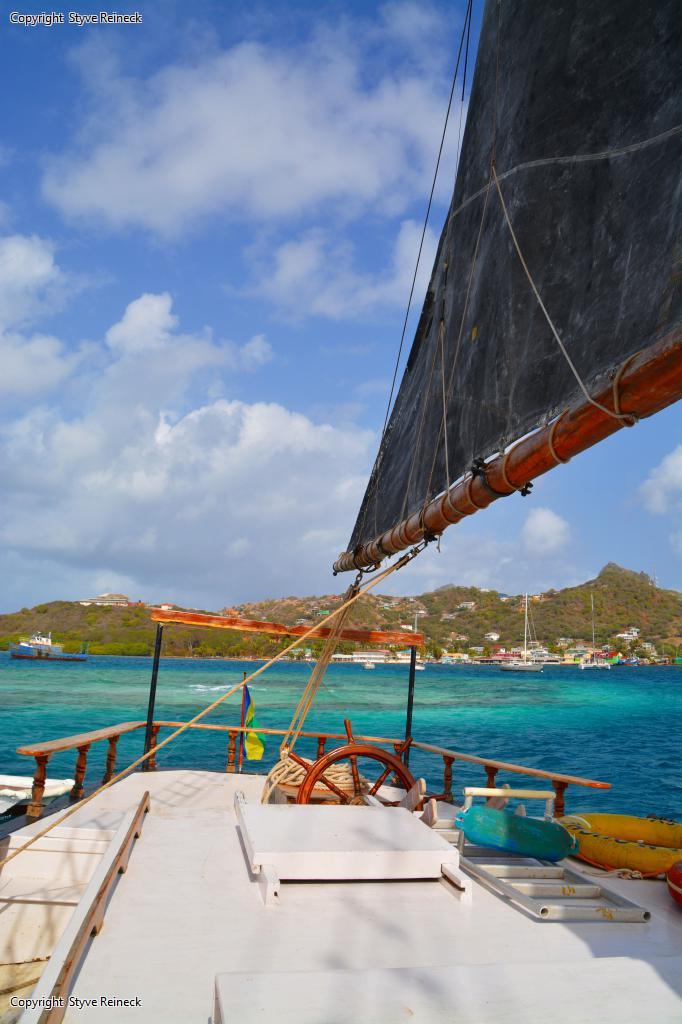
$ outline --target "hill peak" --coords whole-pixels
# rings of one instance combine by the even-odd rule
[[[637,572],[633,570],[627,569],[613,562],[608,562],[600,571],[596,579],[602,580],[617,577],[623,579],[636,580],[651,584],[654,582],[649,575],[643,571]]]

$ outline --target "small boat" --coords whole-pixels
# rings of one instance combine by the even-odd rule
[[[33,779],[29,777],[8,775],[0,775],[0,814],[5,814],[11,810],[29,801],[32,796]],[[42,797],[43,801],[51,800],[70,791],[74,785],[74,779],[49,779],[45,780],[45,789]]]
[[[561,822],[577,840],[580,849],[575,856],[589,863],[609,870],[618,869],[627,869],[654,877],[665,872],[676,862],[682,859],[682,823],[661,818],[644,818],[619,814],[587,812],[581,815],[572,815],[562,818]]]
[[[529,631],[528,608],[528,596],[526,593],[525,598],[524,637],[524,649],[522,658],[513,659],[501,665],[501,670],[509,672],[542,672],[544,668],[544,663],[533,659],[528,652],[528,637]]]
[[[88,657],[87,646],[83,644],[79,653],[64,653],[62,645],[54,643],[50,632],[46,635],[38,633],[33,633],[30,638],[21,638],[18,643],[10,645],[10,657],[17,659],[64,661],[75,662],[85,662]]]
[[[367,670],[373,670],[375,667],[375,663],[371,661],[367,661],[363,662],[363,667]]]

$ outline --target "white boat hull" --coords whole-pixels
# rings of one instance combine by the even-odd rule
[[[542,672],[544,668],[544,663],[524,662],[520,662],[501,665],[501,670],[508,672]]]

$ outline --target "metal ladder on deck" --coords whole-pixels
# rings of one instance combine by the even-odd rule
[[[651,912],[601,885],[599,879],[590,880],[569,867],[540,860],[518,857],[476,847],[470,849],[466,847],[459,860],[464,871],[508,902],[525,911],[534,918],[545,921],[566,921],[647,922]]]
[[[460,849],[460,865],[464,871],[506,901],[540,921],[595,921],[640,923],[648,921],[651,916],[649,911],[603,886],[598,878],[590,879],[562,863],[555,863],[468,844],[460,830],[443,829],[440,834]],[[544,791],[466,787],[464,791],[465,798],[464,809],[470,807],[474,797],[517,797],[545,800],[545,820],[552,820],[554,792]]]

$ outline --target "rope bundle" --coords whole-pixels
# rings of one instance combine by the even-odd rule
[[[261,797],[261,804],[269,803],[273,791],[278,787],[289,787],[298,790],[306,776],[306,769],[283,753],[279,761],[273,767],[266,778]],[[355,797],[355,788],[351,768],[347,762],[329,766],[324,775],[338,788],[351,797]],[[364,777],[360,776],[362,794],[368,792],[371,784]],[[334,796],[325,787],[324,792],[330,797]],[[302,758],[310,766],[313,762],[307,759]]]

